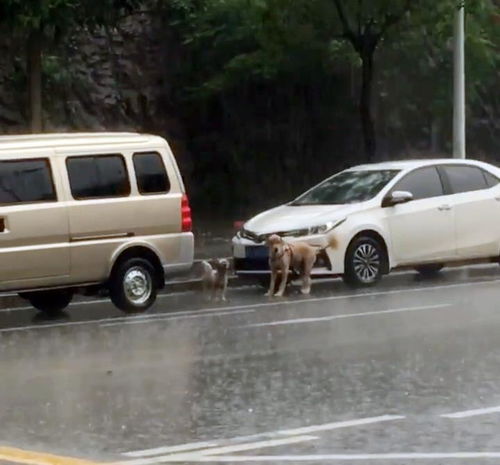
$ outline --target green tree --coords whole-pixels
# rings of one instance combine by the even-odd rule
[[[413,12],[413,27],[399,36],[399,40],[390,41],[380,52],[378,60],[384,64],[377,76],[383,110],[383,121],[378,125],[391,135],[392,143],[419,140],[421,149],[430,150],[434,153],[444,153],[450,149],[452,108],[453,56],[452,51],[453,17],[447,4],[436,5],[434,10],[421,10]],[[466,57],[466,87],[468,142],[471,154],[480,146],[484,152],[488,143],[498,142],[499,134],[498,116],[500,112],[500,101],[496,89],[499,77],[500,59],[500,29],[494,19],[499,9],[492,0],[469,0],[467,4],[465,53]]]
[[[59,40],[70,31],[80,27],[87,27],[91,28],[115,23],[124,15],[139,7],[141,0],[1,0],[0,5],[0,22],[7,28],[25,38],[27,46],[26,51],[26,66],[28,77],[28,87],[31,128],[33,132],[39,132],[43,128],[42,105],[42,61],[44,49],[55,41]]]
[[[369,161],[376,155],[376,141],[375,128],[372,113],[372,100],[374,76],[374,57],[378,46],[388,35],[391,30],[415,9],[421,7],[422,2],[418,0],[333,0],[338,16],[342,32],[339,36],[350,43],[361,61],[361,88],[359,104],[359,108],[362,126],[365,154]]]

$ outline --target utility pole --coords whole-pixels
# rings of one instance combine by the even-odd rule
[[[465,158],[466,154],[465,125],[465,77],[464,54],[464,6],[465,0],[463,0],[455,13],[454,30],[454,87],[453,110],[453,158]]]

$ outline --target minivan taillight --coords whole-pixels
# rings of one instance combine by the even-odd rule
[[[192,221],[191,210],[188,197],[186,194],[183,194],[181,204],[181,214],[182,232],[192,232]]]

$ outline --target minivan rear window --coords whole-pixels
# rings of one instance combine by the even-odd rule
[[[130,184],[124,158],[120,154],[114,155],[99,155],[68,157],[66,162],[71,189],[72,194],[74,198],[79,200],[84,199],[118,197],[128,196],[130,193]]]
[[[53,182],[49,159],[23,159],[21,160],[9,160],[0,162],[0,204],[4,205],[9,204],[57,201],[57,198]]]
[[[165,193],[170,190],[170,182],[162,159],[159,153],[153,152],[149,152],[145,153],[135,153],[133,157],[133,162],[137,180],[138,189],[141,194],[148,194]]]

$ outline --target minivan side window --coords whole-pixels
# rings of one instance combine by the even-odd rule
[[[47,202],[57,201],[57,197],[54,186],[49,159],[20,159],[18,160],[8,160],[0,162],[0,204],[6,205],[20,203]]]
[[[167,174],[163,160],[160,154],[155,152],[145,152],[143,153],[135,153],[133,156],[133,162],[137,180],[138,189],[141,194],[148,194],[167,193],[170,189],[170,181]]]
[[[480,190],[488,188],[487,182],[482,170],[479,168],[472,166],[453,166],[449,165],[443,167],[449,181],[452,193],[456,194],[460,193]]]
[[[397,184],[393,189],[393,191],[407,191],[413,194],[413,198],[417,200],[435,197],[444,195],[444,192],[442,182],[436,167],[424,167],[416,170],[408,174],[400,181]]]
[[[120,154],[114,155],[100,155],[68,157],[66,161],[71,190],[73,197],[78,200],[85,199],[99,198],[120,197],[128,196],[130,193],[130,184],[124,158]]]

